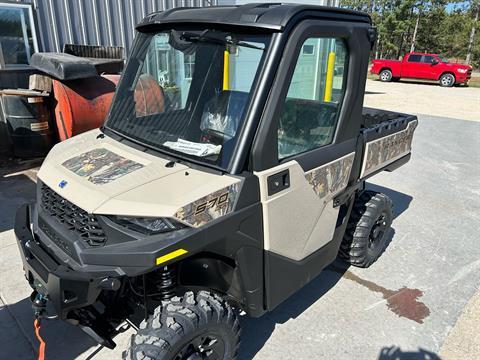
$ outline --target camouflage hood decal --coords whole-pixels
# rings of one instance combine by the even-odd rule
[[[111,151],[104,148],[98,148],[74,157],[62,163],[63,166],[77,175],[88,178],[86,179],[92,183],[99,185],[108,183],[143,167],[144,165],[116,154]]]

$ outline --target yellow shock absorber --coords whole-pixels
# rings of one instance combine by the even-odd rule
[[[334,52],[330,52],[328,58],[325,89],[324,96],[324,101],[327,102],[331,102],[332,96],[333,81],[334,73],[335,54]]]
[[[224,60],[223,79],[223,90],[229,90],[230,86],[229,85],[229,52],[230,51],[226,50],[224,52]]]

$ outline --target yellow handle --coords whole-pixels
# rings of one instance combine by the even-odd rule
[[[226,50],[224,52],[224,60],[223,79],[223,90],[229,90],[230,86],[229,85],[229,52],[230,51]]]
[[[324,96],[324,101],[327,102],[331,102],[332,94],[333,82],[334,72],[335,54],[334,52],[330,52],[328,58],[327,69],[326,78],[326,82]]]

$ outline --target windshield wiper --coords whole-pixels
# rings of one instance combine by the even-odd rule
[[[222,45],[227,45],[240,46],[264,51],[264,48],[259,46],[253,45],[246,42],[233,40],[231,36],[228,35],[224,37],[208,35],[209,30],[206,30],[200,34],[191,32],[183,32],[181,36],[181,40],[192,42],[209,42]]]

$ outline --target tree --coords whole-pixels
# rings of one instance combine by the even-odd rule
[[[470,64],[471,60],[473,45],[474,44],[476,28],[479,16],[480,10],[480,2],[477,1],[472,3],[472,7],[474,14],[474,18],[469,39],[468,47],[466,57],[466,64]]]
[[[440,53],[448,58],[469,62],[475,66],[480,66],[480,31],[477,30],[480,16],[480,0],[471,0],[467,2],[462,0],[341,0],[341,6],[369,13],[378,31],[378,36],[374,54],[375,58],[397,58],[409,51],[422,51]]]

